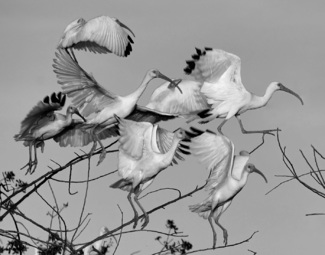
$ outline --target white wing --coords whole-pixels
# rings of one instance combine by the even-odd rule
[[[224,101],[235,98],[239,99],[247,93],[248,93],[242,84],[240,71],[241,65],[241,61],[239,57],[233,54],[218,49],[206,48],[204,51],[197,49],[197,54],[192,56],[193,60],[191,61],[187,61],[188,66],[183,70],[188,74],[192,75],[197,80],[204,82],[204,83],[200,92],[206,97],[209,104],[213,105],[214,108]]]
[[[121,149],[131,157],[135,159],[135,160],[139,160],[142,157],[144,144],[145,134],[146,133],[148,129],[152,129],[153,127],[154,126],[150,123],[146,122],[137,122],[129,120],[117,118],[120,136],[119,140],[120,144],[120,149]]]
[[[220,183],[231,173],[234,155],[234,145],[228,138],[224,136],[218,135],[210,131],[207,131],[200,135],[191,139],[190,149],[193,155],[197,156],[199,160],[206,168],[210,173],[207,184],[205,189],[210,190],[214,189]]]
[[[151,109],[166,113],[174,114],[178,114],[188,119],[192,115],[202,111],[209,108],[209,106],[206,99],[200,91],[202,83],[196,81],[186,80],[182,80],[178,85],[182,91],[182,94],[176,87],[169,88],[169,81],[163,84],[154,91],[151,97],[149,103],[145,106]]]
[[[90,20],[86,22],[82,19],[77,20],[69,24],[64,33],[64,35],[59,44],[59,48],[65,48],[72,47],[79,50],[88,50],[95,53],[107,53],[111,52],[119,56],[128,56],[132,50],[132,45],[133,41],[132,39],[125,29],[126,29],[134,36],[133,32],[125,25],[115,18],[111,18],[107,16],[101,16]]]
[[[54,59],[54,65],[53,63],[54,72],[57,74],[58,82],[62,87],[63,93],[67,95],[72,98],[72,103],[77,107],[84,117],[88,117],[91,113],[99,111],[118,100],[118,96],[110,92],[104,88],[99,84],[97,82],[91,74],[89,74],[78,65],[70,56],[65,50],[57,50],[56,55],[57,59]]]

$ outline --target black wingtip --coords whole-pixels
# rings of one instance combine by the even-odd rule
[[[47,104],[51,103],[50,102],[50,100],[49,96],[45,96],[47,97],[44,97],[43,102]]]
[[[202,53],[203,52],[199,49],[195,47],[195,49],[198,55],[201,55]]]
[[[210,112],[209,114],[210,110],[211,109],[206,109],[202,111],[197,114],[200,118],[204,118],[208,117],[212,115]]]
[[[205,47],[205,51],[212,51],[214,49],[211,47]]]
[[[192,132],[188,131],[185,131],[186,135],[191,138],[197,137],[198,136],[202,134],[203,133],[205,132],[203,131],[193,127],[190,127],[191,131]]]

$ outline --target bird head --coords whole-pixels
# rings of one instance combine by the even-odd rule
[[[284,86],[282,83],[278,82],[272,82],[270,85],[271,88],[275,91],[280,90],[278,91],[283,91],[291,94],[299,99],[303,106],[303,104],[304,104],[302,99],[298,94]]]
[[[261,175],[264,179],[267,184],[267,179],[264,174],[253,165],[254,164],[248,163],[246,166],[246,170],[250,173],[256,172],[257,173]]]
[[[180,140],[187,139],[189,138],[184,129],[180,128],[179,128],[175,130],[174,133],[176,137]]]
[[[86,120],[80,113],[76,107],[70,105],[69,107],[68,105],[67,111],[67,115],[69,114],[73,115],[71,114],[77,114],[85,123],[86,121]]]
[[[174,81],[160,72],[160,71],[156,69],[152,69],[148,71],[147,76],[148,74],[151,79],[158,78],[160,78],[167,81],[171,83],[169,86],[171,86],[171,84],[175,87],[177,87],[182,94],[182,90],[179,88],[178,84],[179,84],[181,80],[178,79]]]

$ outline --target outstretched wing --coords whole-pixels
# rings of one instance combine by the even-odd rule
[[[196,49],[198,53],[192,56],[193,60],[187,62],[187,66],[184,70],[186,73],[192,75],[195,79],[204,83],[200,92],[207,98],[208,103],[214,108],[221,103],[231,98],[240,98],[240,96],[247,92],[242,84],[240,71],[241,67],[241,61],[239,57],[235,55],[219,49],[205,48],[205,50]]]
[[[119,56],[125,57],[129,55],[132,50],[133,41],[129,34],[127,33],[126,28],[134,36],[133,32],[125,25],[118,20],[107,16],[101,16],[96,18],[89,20],[82,28],[77,35],[78,41],[73,47],[77,49],[87,49],[92,52],[96,53],[106,53],[111,52]]]
[[[182,80],[178,85],[182,91],[182,93],[175,87],[171,87],[169,82],[164,83],[154,91],[151,97],[149,103],[145,106],[151,109],[166,113],[174,114],[178,114],[188,119],[192,115],[202,111],[209,108],[209,106],[204,95],[200,91],[202,83],[197,81],[186,80]]]
[[[158,148],[160,152],[164,154],[168,152],[170,150],[175,133],[176,129],[174,132],[171,132],[163,128],[159,127],[157,127],[156,134],[156,143]],[[175,152],[174,157],[172,161],[172,163],[177,164],[177,160],[175,159],[184,160],[184,158],[179,154],[191,154],[187,151],[183,149],[188,149],[188,146],[184,145],[180,143],[178,146],[178,147]]]
[[[71,47],[78,50],[88,50],[94,53],[113,53],[119,56],[124,57],[128,56],[132,50],[133,41],[131,37],[127,32],[128,31],[135,37],[131,29],[117,19],[106,16],[101,16],[92,19],[87,22],[81,18],[72,22],[67,26],[59,43],[57,48],[69,48]]]
[[[200,162],[200,163],[204,165],[206,169],[210,171],[210,172],[205,190],[212,190],[216,188],[218,184],[222,182],[231,172],[232,167],[233,163],[234,153],[234,145],[227,137],[215,134],[214,132],[207,130],[207,131],[198,136],[191,139],[190,149],[193,155],[197,156]]]
[[[48,119],[49,120],[55,121],[55,116],[54,112],[62,109],[65,103],[66,97],[61,92],[57,93],[52,93],[51,97],[47,96],[41,101],[38,102],[27,115],[21,123],[21,129],[18,135],[15,135],[15,139],[18,139],[22,137],[26,137],[33,132],[34,127],[39,127],[43,125],[43,123],[48,123]]]
[[[116,100],[118,100],[118,96],[110,92],[97,83],[94,77],[81,68],[77,62],[75,62],[65,50],[59,50],[55,54],[57,58],[53,60],[54,62],[53,67],[58,79],[58,83],[62,86],[63,93],[72,99],[72,103],[78,108],[82,115],[86,117],[90,115],[91,113],[99,111],[106,107],[112,103]]]
[[[61,147],[65,147],[69,146],[74,147],[82,147],[87,145],[90,143],[95,141],[93,136],[91,133],[91,128],[94,126],[79,120],[73,120],[71,124],[53,138]],[[118,129],[117,125],[113,124],[108,128],[106,128],[96,135],[98,139],[103,140],[107,138],[112,137],[118,136]]]
[[[137,122],[125,119],[118,118],[115,114],[115,117],[118,123],[118,127],[120,136],[119,140],[120,144],[120,149],[121,149],[131,157],[137,160],[141,158],[143,153],[144,141],[145,137],[144,136],[146,131],[151,128],[152,130],[153,126],[153,125],[149,123],[145,122]]]

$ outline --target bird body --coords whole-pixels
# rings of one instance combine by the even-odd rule
[[[185,73],[191,75],[197,81],[203,82],[200,91],[206,99],[211,108],[198,113],[198,117],[202,118],[201,123],[206,123],[216,118],[224,118],[224,121],[219,125],[218,129],[219,133],[222,133],[221,128],[225,123],[228,120],[234,116],[238,119],[243,133],[269,133],[276,130],[245,131],[239,116],[248,110],[260,108],[266,105],[275,91],[281,90],[289,93],[297,97],[303,105],[303,102],[300,96],[280,83],[278,82],[272,82],[267,88],[264,96],[258,96],[246,90],[242,83],[240,71],[241,67],[241,61],[239,57],[235,55],[219,49],[205,48],[205,50],[196,49],[197,54],[192,55],[192,60],[187,61],[187,67],[184,69]]]
[[[224,242],[227,246],[228,235],[227,231],[219,222],[219,218],[230,205],[233,199],[242,189],[246,185],[249,173],[255,172],[261,175],[267,183],[266,177],[252,164],[248,163],[249,157],[249,153],[246,151],[241,151],[238,156],[234,154],[234,145],[227,137],[216,134],[210,131],[204,132],[192,128],[193,133],[188,133],[189,136],[197,136],[192,138],[190,148],[192,154],[198,157],[200,162],[205,166],[210,173],[206,185],[205,190],[209,192],[209,196],[202,202],[198,204],[189,207],[192,212],[196,212],[202,217],[209,220],[213,233],[213,249],[216,245],[216,234],[211,220],[214,219],[215,223],[223,230]]]
[[[184,130],[179,129],[174,132],[170,132],[161,128],[156,123],[155,125],[145,122],[136,122],[129,120],[116,117],[118,124],[120,136],[119,141],[120,142],[118,158],[118,171],[122,179],[112,184],[110,187],[115,188],[119,188],[129,192],[128,199],[134,211],[134,229],[137,224],[138,216],[131,199],[131,194],[134,193],[134,200],[139,206],[143,212],[145,217],[145,221],[142,227],[143,228],[149,223],[149,217],[138,200],[139,194],[152,183],[155,177],[174,162],[176,163],[175,158],[184,159],[178,154],[181,152],[187,154],[187,151],[181,149],[180,141],[185,138]],[[184,149],[187,146],[182,145]]]
[[[13,137],[17,141],[24,141],[24,145],[29,147],[29,152],[30,156],[29,161],[22,169],[29,165],[28,172],[32,173],[35,171],[37,164],[37,157],[36,148],[41,147],[43,152],[44,146],[44,141],[49,139],[54,138],[60,137],[61,133],[71,125],[79,122],[72,119],[72,114],[77,114],[85,121],[83,117],[75,107],[71,106],[68,107],[65,115],[55,112],[56,111],[62,109],[65,103],[65,96],[60,92],[57,94],[53,93],[50,97],[44,97],[43,101],[39,101],[37,105],[30,111],[22,122],[20,132]],[[34,148],[35,156],[34,161],[32,161],[31,152],[33,146]],[[35,167],[32,169],[33,165]]]
[[[170,85],[170,82],[166,82],[157,88],[152,94],[148,104],[147,103],[146,107],[162,112],[173,114],[177,114],[187,119],[189,119],[206,109],[210,109],[206,99],[200,91],[202,84],[200,81],[186,80],[182,79],[178,84],[178,86],[182,92],[182,93],[173,86]]]
[[[94,53],[113,53],[118,56],[125,57],[129,55],[132,49],[133,40],[126,30],[127,30],[134,36],[133,31],[117,19],[106,16],[100,16],[87,21],[82,18],[76,19],[67,26],[60,40],[57,49],[66,49],[88,50]],[[73,50],[72,52],[74,57]]]
[[[122,118],[127,118],[138,121],[148,121],[154,123],[163,120],[167,120],[178,116],[174,114],[164,113],[137,105],[137,102],[151,80],[155,78],[161,78],[172,83],[172,80],[160,72],[156,69],[150,69],[146,74],[138,89],[129,95],[125,96],[119,96],[107,90],[98,83],[93,76],[84,70],[64,51],[59,50],[56,54],[57,59],[54,59],[54,72],[57,74],[58,82],[62,87],[63,93],[72,98],[72,102],[86,118],[88,122],[78,128],[88,129],[92,130],[94,142],[99,142],[103,149],[100,157],[99,164],[104,158],[106,152],[98,137],[99,134],[106,129],[113,128],[113,132],[106,132],[109,137],[118,134],[114,132],[116,121],[113,114],[115,114]],[[74,135],[75,133],[82,134],[82,132],[75,132],[73,129],[68,135]],[[89,139],[84,139],[84,141],[89,142]],[[69,139],[73,142],[77,139]],[[95,146],[94,145],[90,155],[95,147]],[[69,145],[75,146],[73,143]],[[88,137],[90,135],[84,134]],[[102,138],[106,138],[104,135]]]

